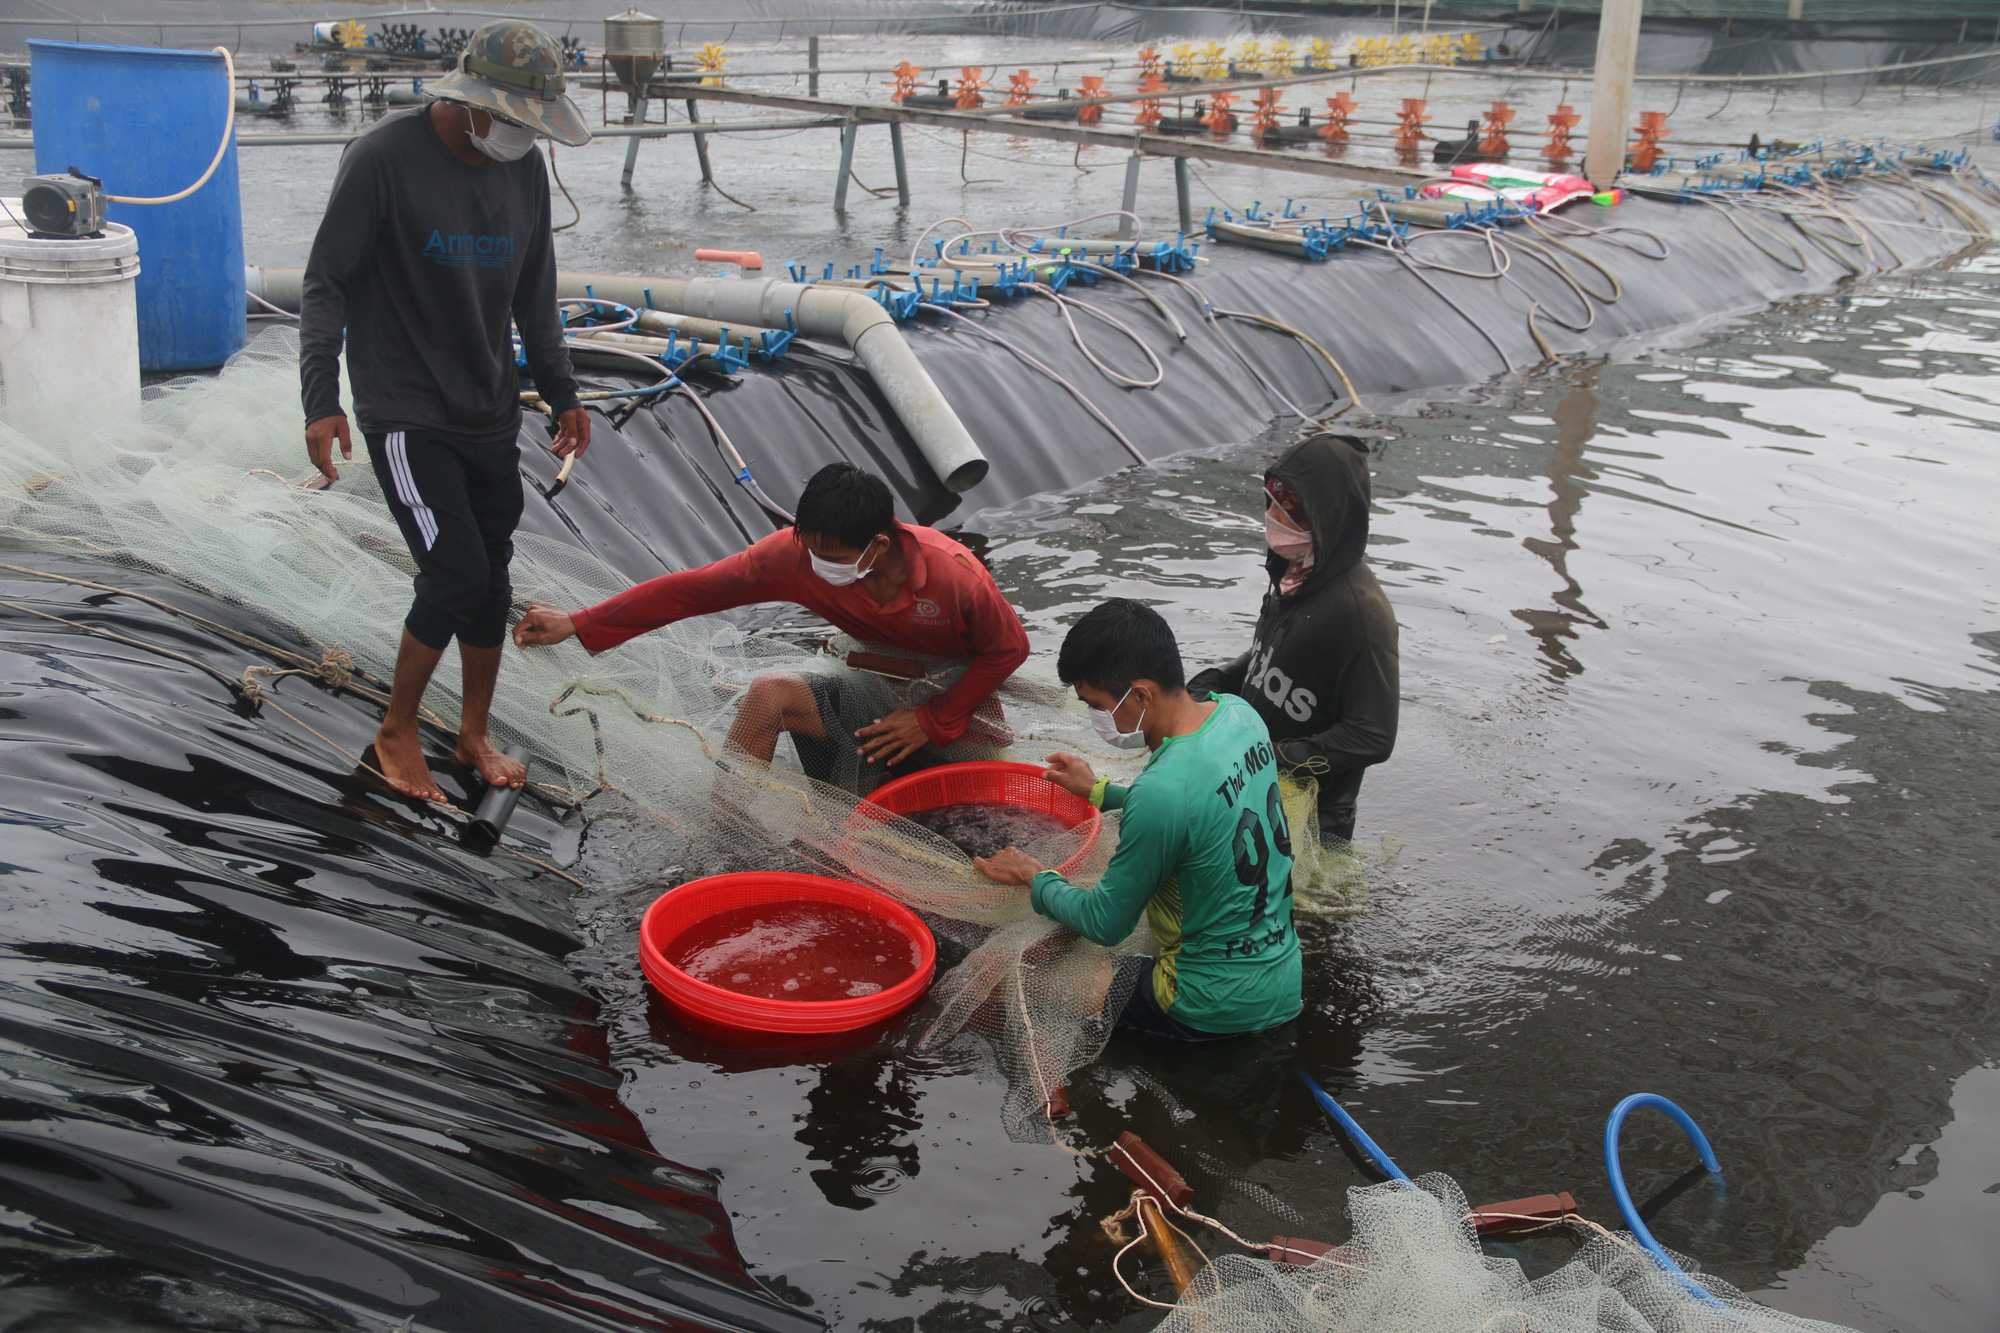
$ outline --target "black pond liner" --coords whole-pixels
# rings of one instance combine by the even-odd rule
[[[242,647],[133,599],[16,575],[0,577],[1,818],[0,1035],[0,1318],[95,1328],[135,1325],[474,1330],[704,1327],[793,1333],[818,1326],[745,1273],[713,1178],[662,1158],[620,1102],[596,1007],[563,962],[579,946],[566,882],[516,858],[460,845],[456,822],[384,793],[276,710],[253,711],[213,675],[150,649],[181,653],[233,678],[256,659]],[[889,476],[908,517],[948,522],[1134,466],[1122,447],[1063,391],[988,341],[927,318],[907,327],[913,344],[993,463],[988,479],[962,498],[945,493],[844,349],[809,348],[731,380],[696,381],[767,489],[786,504],[823,462],[844,457]],[[1538,360],[1520,291],[1431,272],[1479,329],[1381,252],[1342,253],[1322,266],[1218,246],[1195,276],[1217,305],[1274,316],[1321,340],[1380,403],[1476,384]],[[773,524],[734,484],[703,419],[678,395],[599,435],[557,502],[531,495],[524,528],[571,541],[634,580],[726,555]],[[1585,336],[1543,324],[1559,351],[1621,354],[1843,279],[1850,268],[1802,237],[1803,271],[1792,271],[1709,207],[1631,201],[1614,217],[1667,239],[1673,255],[1655,262],[1598,241],[1576,242],[1618,272],[1627,290]],[[1192,335],[1184,345],[1130,291],[1108,284],[1084,293],[1145,334],[1168,368],[1159,390],[1117,389],[1077,354],[1050,303],[1022,301],[974,316],[1062,371],[1151,457],[1243,441],[1270,427],[1275,407],[1177,289],[1160,288]],[[1876,186],[1856,201],[1907,267],[1961,250],[1969,238],[1930,226],[1908,191]],[[19,552],[5,560],[145,592],[269,639],[279,633],[247,613],[130,569]],[[1324,372],[1291,338],[1239,323],[1230,333],[1270,380],[1313,412],[1333,401]],[[325,738],[359,755],[380,715],[361,699],[293,678],[276,695]],[[575,832],[524,801],[509,840],[555,864],[575,854]],[[535,425],[524,428],[524,471],[545,485],[556,470]],[[1516,272],[1554,310],[1567,294],[1527,264]],[[1132,351],[1105,336],[1101,354],[1136,372]],[[44,617],[53,615],[125,636],[128,644]]]
[[[215,677],[151,651],[15,610],[28,607],[240,673],[255,658],[220,637],[131,599],[11,574],[0,579],[0,720],[8,749],[0,781],[0,875],[0,1281],[0,1325],[35,1312],[66,1327],[288,1327],[495,1330],[699,1327],[805,1333],[819,1322],[785,1305],[745,1273],[713,1177],[659,1157],[618,1097],[596,1008],[561,961],[576,948],[565,882],[505,853],[485,857],[456,843],[456,823],[385,794],[271,708],[255,714]],[[316,730],[358,755],[380,718],[362,700],[291,679],[274,696]],[[0,558],[133,589],[266,637],[272,632],[240,612],[134,571],[13,553]],[[509,837],[545,857],[565,857],[574,838],[523,804]]]
[[[1595,324],[1578,334],[1555,321],[1583,322],[1577,295],[1542,264],[1517,256],[1509,283],[1425,270],[1422,282],[1387,252],[1350,247],[1318,265],[1224,244],[1205,244],[1192,279],[1218,308],[1267,315],[1310,335],[1342,363],[1369,407],[1406,404],[1422,392],[1451,392],[1536,365],[1543,358],[1528,328],[1529,293],[1540,303],[1539,328],[1558,353],[1629,356],[1791,297],[1833,288],[1869,262],[1861,250],[1833,240],[1820,244],[1768,212],[1735,225],[1721,207],[1629,197],[1616,209],[1572,204],[1562,216],[1651,232],[1671,251],[1656,261],[1603,238],[1564,239],[1618,276],[1623,297],[1595,305]],[[814,469],[841,458],[886,476],[907,519],[949,527],[1039,493],[1063,491],[1135,465],[1127,450],[1061,386],[955,320],[923,314],[901,328],[992,465],[987,478],[959,497],[946,491],[844,347],[794,341],[790,356],[733,377],[689,374],[770,497],[789,508]],[[601,414],[591,449],[553,505],[531,487],[524,529],[580,544],[635,581],[714,560],[773,530],[773,521],[741,490],[702,416],[675,391],[614,429]],[[1110,417],[1148,459],[1238,443],[1265,430],[1285,412],[1205,322],[1191,293],[1154,278],[1139,277],[1189,331],[1184,343],[1137,293],[1111,282],[1069,290],[1135,329],[1165,364],[1165,382],[1151,391],[1119,387],[1078,352],[1053,302],[1022,295],[970,316],[1055,369]],[[1843,207],[1867,221],[1881,262],[1909,269],[1935,263],[1978,243],[1959,220],[1897,185],[1868,183]],[[1238,320],[1223,320],[1228,336],[1265,379],[1315,415],[1344,405],[1324,363],[1288,335]],[[1137,378],[1148,369],[1122,336],[1086,316],[1077,320],[1104,361]],[[1490,266],[1482,245],[1456,239],[1418,241],[1422,256],[1477,272]],[[545,490],[557,471],[543,425],[531,423],[523,429],[524,472]],[[2000,205],[1943,175],[1921,177],[1990,225],[2000,224]],[[1555,252],[1586,286],[1604,292],[1610,284],[1581,260]],[[1644,236],[1624,235],[1629,246],[1652,248]],[[1818,222],[1823,235],[1841,232],[1839,222]]]

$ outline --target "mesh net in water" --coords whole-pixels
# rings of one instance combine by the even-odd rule
[[[1770,1310],[1676,1254],[1685,1273],[1673,1274],[1621,1233],[1601,1232],[1559,1269],[1530,1281],[1516,1261],[1482,1253],[1463,1193],[1449,1177],[1432,1173],[1409,1185],[1395,1182],[1349,1190],[1353,1236],[1306,1267],[1228,1254],[1206,1265],[1158,1327],[1160,1333],[1852,1333],[1838,1326]]]
[[[891,679],[774,635],[746,633],[721,618],[684,620],[594,658],[575,645],[507,652],[491,717],[496,742],[528,746],[545,792],[585,810],[628,810],[657,836],[634,842],[618,877],[633,889],[661,890],[666,864],[693,874],[805,865],[879,886],[915,909],[967,956],[939,980],[913,1031],[929,1048],[982,1037],[1009,1081],[1006,1122],[1017,1138],[1049,1134],[1040,1113],[1069,1075],[1099,1052],[1128,989],[1118,958],[1150,947],[1145,933],[1105,950],[1033,914],[1025,889],[997,886],[976,874],[964,852],[923,826],[864,807],[853,789],[866,783],[850,761],[832,783],[809,777],[787,745],[768,766],[731,752],[725,741],[758,676],[781,671],[820,681],[847,732],[892,708],[942,692],[960,666],[921,661],[914,679]],[[302,473],[296,334],[268,330],[216,378],[182,380],[147,390],[137,418],[78,410],[59,419],[0,426],[0,534],[20,546],[153,570],[258,613],[276,641],[310,661],[346,662],[379,684],[390,679],[414,567],[371,470],[359,456],[332,488],[311,492],[287,480]],[[1129,778],[1136,764],[1098,744],[1069,693],[1031,664],[1012,679],[946,760],[1014,755],[1034,762],[1057,747],[1081,752],[1114,777]],[[516,534],[516,605],[590,606],[628,582],[585,550],[531,534]],[[1350,911],[1366,894],[1352,856],[1318,848],[1311,787],[1290,792],[1301,904]],[[1095,884],[1117,843],[1115,817],[1085,852],[1082,834],[1054,830],[1023,848],[1047,865],[1084,853],[1072,880]],[[458,712],[458,671],[447,654],[428,695],[434,719],[449,729]]]

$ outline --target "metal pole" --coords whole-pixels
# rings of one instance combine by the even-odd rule
[[[819,37],[813,34],[808,40],[809,95],[815,97],[819,96]]]
[[[905,156],[902,121],[892,121],[889,128],[898,196],[900,207],[907,208],[910,203],[910,190]]]
[[[1633,112],[1632,102],[1637,48],[1641,24],[1642,0],[1604,0],[1601,13],[1592,96],[1590,127],[1585,158],[1585,175],[1601,188],[1609,187],[1624,166],[1628,130]]]
[[[1185,233],[1193,230],[1189,164],[1187,159],[1178,157],[1174,159],[1174,171],[1180,230]]]
[[[1145,156],[1140,152],[1134,151],[1130,156],[1127,164],[1121,208],[1128,215],[1136,212],[1137,195],[1141,168]],[[1133,219],[1129,216],[1122,216],[1119,222],[1118,239],[1130,239],[1133,234]]]
[[[641,136],[635,134],[629,139],[622,172],[621,187],[630,189]],[[635,128],[644,125],[648,102],[645,89],[642,85],[637,91],[633,122]]]
[[[858,131],[858,125],[850,123],[843,127],[839,171],[834,198],[834,209],[837,214],[845,214],[848,186],[852,171],[852,164],[855,142]]]
[[[707,148],[707,135],[696,132],[693,137],[698,159],[702,183],[714,183]],[[699,123],[701,119],[696,99],[687,99],[686,105],[689,118],[692,123]]]

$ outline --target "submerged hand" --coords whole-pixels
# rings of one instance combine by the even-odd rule
[[[559,457],[579,456],[589,448],[591,436],[591,421],[589,413],[579,406],[562,413],[551,447],[553,452]]]
[[[894,764],[912,755],[928,743],[929,737],[924,731],[915,708],[901,708],[857,730],[855,735],[862,743],[857,752],[872,762]]]
[[[1046,757],[1048,768],[1043,774],[1044,779],[1077,796],[1088,798],[1098,779],[1088,762],[1081,756],[1069,753],[1057,753]]]
[[[988,879],[1001,884],[1027,886],[1031,884],[1035,876],[1046,868],[1041,863],[1018,849],[1010,845],[989,858],[973,858],[973,867]]]
[[[516,625],[513,631],[513,638],[517,647],[538,646],[552,646],[564,642],[575,634],[574,623],[568,614],[548,608],[537,606],[531,608]]]
[[[306,427],[306,441],[309,458],[312,464],[329,482],[338,480],[339,474],[332,461],[333,444],[337,440],[341,448],[343,461],[352,461],[353,449],[348,419],[344,414],[334,414],[314,420]]]

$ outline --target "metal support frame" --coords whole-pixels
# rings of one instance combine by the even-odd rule
[[[708,154],[706,134],[697,132],[693,136],[700,170],[701,182],[708,184],[714,183]],[[687,112],[691,123],[699,124],[701,119],[696,99],[690,98],[686,101]]]
[[[1176,157],[1174,161],[1174,170],[1179,228],[1182,234],[1193,230],[1193,221],[1190,182],[1190,167],[1187,159]]]
[[[1018,118],[1019,109],[995,108],[983,111],[936,110],[788,94],[756,92],[732,87],[703,85],[680,94],[707,101],[759,106],[842,117],[858,123],[903,123],[1073,143],[1087,143],[1140,151],[1152,157],[1197,157],[1205,161],[1265,167],[1359,185],[1404,184],[1414,178],[1428,178],[1432,173],[1422,169],[1333,162],[1319,155],[1239,147],[1203,136],[1186,138]],[[1123,95],[1102,102],[1131,100]]]
[[[910,188],[904,147],[903,124],[899,121],[892,121],[889,126],[899,207],[908,208],[910,204]]]
[[[851,122],[842,127],[839,173],[835,188],[834,201],[834,210],[838,215],[847,212],[846,206],[848,187],[851,179],[854,149],[859,125]]]
[[[623,188],[630,189],[641,137],[636,134],[629,139],[624,161],[621,182]],[[644,125],[647,112],[648,101],[645,88],[636,89],[633,116],[634,129]]]
[[[819,37],[811,34],[808,38],[808,96],[819,97]]]
[[[1130,215],[1136,213],[1137,197],[1141,169],[1145,155],[1135,150],[1128,159],[1120,208],[1126,216],[1120,216],[1118,228],[1118,240],[1131,239],[1133,235],[1133,219]]]

